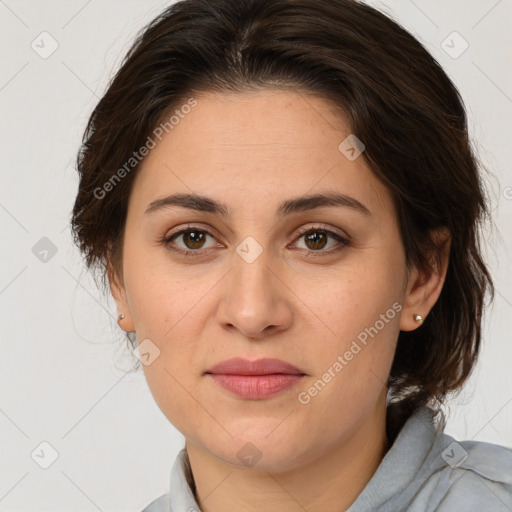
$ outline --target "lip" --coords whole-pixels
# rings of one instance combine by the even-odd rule
[[[214,366],[205,373],[217,374],[240,375],[245,375],[247,376],[256,375],[285,374],[290,375],[304,375],[304,372],[291,364],[278,359],[268,358],[263,358],[253,361],[242,358],[233,358],[222,362]]]
[[[277,394],[297,384],[305,375],[301,370],[287,362],[278,359],[264,358],[253,361],[241,358],[233,358],[220,363],[205,372],[219,385],[226,390],[240,397],[253,400],[261,400]]]

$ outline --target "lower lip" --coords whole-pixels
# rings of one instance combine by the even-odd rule
[[[277,394],[295,385],[299,382],[303,375],[295,374],[276,374],[249,376],[245,375],[222,374],[209,374],[215,382],[225,389],[243,398],[255,400],[260,400]]]

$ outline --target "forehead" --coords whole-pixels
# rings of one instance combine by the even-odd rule
[[[296,92],[271,89],[234,94],[206,93],[195,97],[197,104],[190,113],[184,116],[173,130],[176,144],[193,142],[213,151],[258,153],[262,152],[292,156],[294,152],[299,153],[313,149],[327,136],[332,136],[334,141],[349,134],[350,130],[339,107],[317,96],[303,92]],[[192,131],[195,137],[190,137]],[[215,145],[209,149],[210,144]]]
[[[338,147],[351,133],[341,109],[324,99],[310,94],[279,90],[263,90],[255,92],[233,94],[205,93],[194,97],[197,103],[193,108],[181,110],[177,105],[178,114],[172,127],[148,154],[139,169],[134,190],[141,202],[148,202],[163,194],[177,191],[194,192],[217,197],[227,203],[242,206],[248,199],[264,203],[273,197],[280,198],[330,190],[351,194],[365,203],[378,203],[384,207],[390,200],[389,193],[373,174],[362,156],[351,162]]]

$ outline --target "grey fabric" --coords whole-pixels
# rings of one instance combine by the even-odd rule
[[[512,512],[512,449],[484,442],[468,441],[456,442],[453,438],[437,430],[433,422],[433,410],[422,406],[407,421],[371,479],[347,512],[398,512],[402,511],[415,512]],[[186,479],[182,460],[186,453],[184,449],[179,452],[171,471],[169,494],[162,495],[141,512],[201,512]]]

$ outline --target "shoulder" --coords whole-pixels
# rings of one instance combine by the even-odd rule
[[[381,511],[434,512],[451,512],[455,511],[476,512],[512,512],[512,450],[504,446],[478,441],[457,441],[444,431],[445,422],[443,415],[427,407],[420,407],[408,418],[391,448],[381,464],[375,476],[375,482],[370,482],[369,489],[361,503],[378,504],[373,509]],[[358,511],[364,508],[354,508]]]
[[[474,441],[456,441],[448,435],[444,434],[439,437],[438,449],[440,454],[438,470],[431,475],[430,483],[435,485],[438,499],[438,507],[434,509],[440,512],[456,510],[477,511],[485,510],[491,512],[512,510],[512,450],[503,446],[489,443]]]
[[[164,494],[151,502],[151,503],[144,508],[141,512],[170,512],[170,503],[168,494]]]

